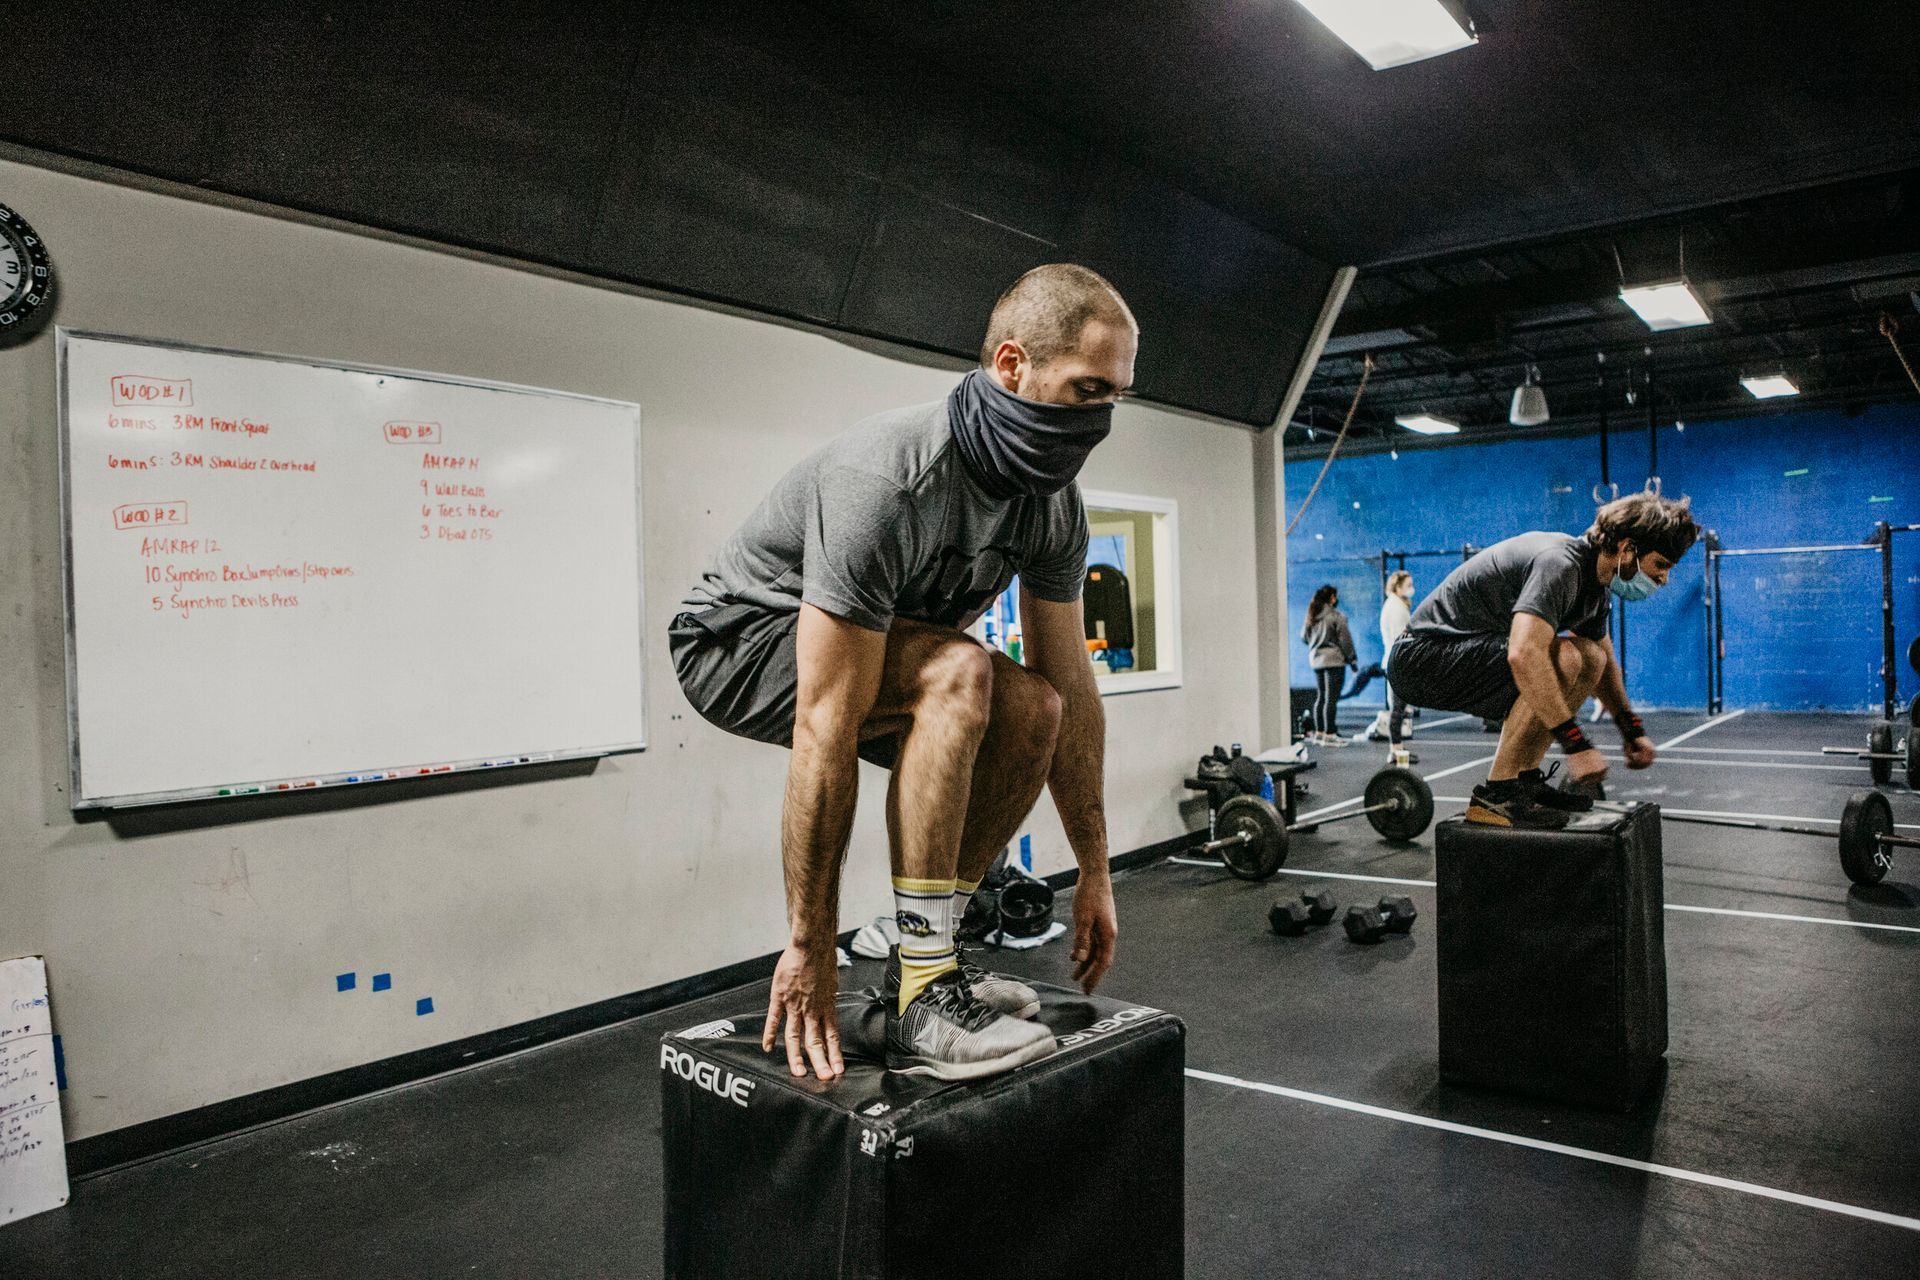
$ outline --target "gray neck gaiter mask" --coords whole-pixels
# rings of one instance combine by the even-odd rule
[[[981,487],[992,497],[1045,496],[1061,490],[1074,480],[1089,454],[1111,431],[1113,405],[1057,405],[1032,401],[1006,391],[989,373],[977,368],[968,373],[949,396],[948,405],[951,430],[964,463]]]

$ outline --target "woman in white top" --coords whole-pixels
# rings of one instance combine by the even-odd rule
[[[1393,646],[1409,625],[1414,588],[1411,574],[1402,568],[1393,572],[1386,581],[1386,594],[1380,613],[1380,626],[1383,648],[1382,664],[1369,665],[1345,696],[1351,698],[1365,688],[1374,676],[1384,676],[1384,665],[1390,665]],[[1396,763],[1406,763],[1401,757],[1408,707],[1389,687],[1387,703],[1366,730],[1366,737],[1372,741],[1390,740],[1390,758]]]

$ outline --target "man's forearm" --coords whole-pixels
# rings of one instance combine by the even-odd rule
[[[1063,690],[1061,724],[1048,781],[1057,811],[1083,877],[1108,873],[1107,835],[1104,814],[1104,708],[1089,668],[1085,681],[1069,680]]]
[[[837,934],[841,870],[850,835],[857,797],[857,740],[837,735],[814,737],[797,728],[784,801],[782,831],[784,872],[792,942],[801,945],[820,945]]]

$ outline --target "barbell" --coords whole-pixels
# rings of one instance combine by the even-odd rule
[[[1842,815],[1839,832],[1839,845],[1842,868],[1853,883],[1867,887],[1879,883],[1891,868],[1893,847],[1920,848],[1920,839],[1895,834],[1891,805],[1886,795],[1877,791],[1855,792],[1847,802]]]
[[[1391,840],[1411,841],[1424,832],[1432,821],[1434,806],[1432,792],[1425,780],[1412,770],[1395,766],[1378,771],[1368,782],[1361,807],[1350,812],[1327,816],[1289,828],[1274,804],[1257,795],[1238,795],[1221,806],[1214,820],[1215,838],[1202,845],[1202,853],[1220,857],[1227,869],[1238,878],[1257,881],[1268,879],[1286,862],[1291,832],[1310,832],[1327,823],[1366,816],[1376,831]]]
[[[1889,797],[1878,791],[1853,792],[1844,806],[1838,832],[1838,846],[1842,870],[1853,883],[1864,886],[1877,885],[1891,869],[1893,847],[1920,848],[1920,839],[1896,834]],[[1662,821],[1768,831],[1828,838],[1834,833],[1819,828],[1750,818],[1662,812]]]
[[[1890,722],[1881,721],[1875,724],[1870,731],[1867,750],[1838,747],[1821,747],[1822,755],[1850,756],[1868,761],[1870,775],[1876,784],[1885,784],[1891,779],[1894,763],[1901,764],[1907,786],[1920,791],[1920,731],[1910,732],[1905,739],[1895,742],[1894,727]],[[1920,695],[1909,712],[1910,719],[1920,708]]]

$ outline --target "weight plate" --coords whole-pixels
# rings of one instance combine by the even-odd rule
[[[1410,769],[1394,766],[1377,772],[1369,781],[1364,796],[1365,806],[1385,805],[1390,807],[1373,809],[1367,815],[1369,822],[1382,835],[1392,840],[1409,841],[1416,839],[1427,829],[1433,819],[1434,803],[1431,789],[1424,779]]]
[[[1916,636],[1909,644],[1907,651],[1907,660],[1916,673],[1920,673],[1920,636]]]
[[[1246,834],[1247,840],[1226,846],[1221,852],[1224,864],[1233,875],[1242,879],[1260,881],[1270,878],[1285,862],[1288,850],[1288,832],[1276,808],[1262,797],[1242,795],[1229,800],[1218,812],[1213,839],[1222,840]]]
[[[1892,761],[1881,757],[1891,755],[1894,747],[1893,726],[1888,722],[1881,722],[1874,725],[1870,733],[1868,746],[1870,774],[1875,784],[1884,784],[1891,780],[1892,773]]]
[[[1920,727],[1920,693],[1916,693],[1909,702],[1907,710],[1910,727]]]
[[[1245,755],[1239,755],[1231,758],[1228,763],[1228,772],[1233,781],[1238,784],[1240,792],[1244,794],[1257,795],[1261,793],[1265,772],[1261,765],[1250,757]]]
[[[1878,884],[1891,867],[1891,850],[1876,838],[1894,830],[1890,803],[1885,795],[1876,791],[1854,792],[1844,808],[1839,831],[1840,860],[1844,872],[1853,883],[1864,886]]]
[[[1904,741],[1904,759],[1905,780],[1909,789],[1920,790],[1920,729],[1913,729]]]

